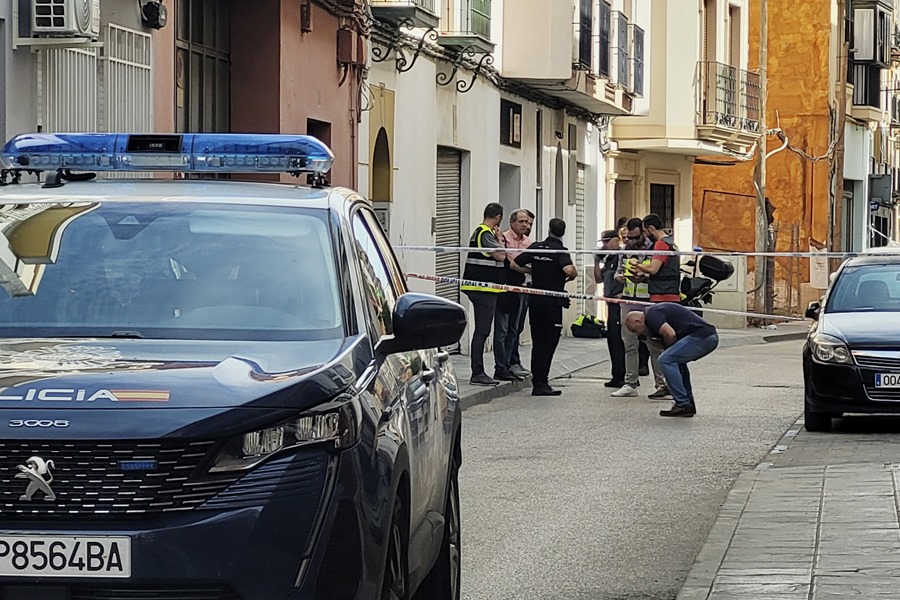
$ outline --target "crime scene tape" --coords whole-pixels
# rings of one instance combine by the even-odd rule
[[[791,258],[851,258],[863,256],[871,257],[900,255],[900,248],[869,252],[748,252],[726,251],[705,251],[696,249],[689,251],[649,250],[609,250],[596,248],[577,250],[539,249],[527,251],[537,254],[579,254],[602,255],[624,255],[631,256],[648,255],[675,256],[758,257]],[[486,248],[468,247],[422,246],[402,246],[394,246],[395,250],[447,253],[485,252]],[[520,253],[526,251],[518,249],[508,249],[514,252]],[[503,247],[492,251],[507,251]]]
[[[485,288],[495,289],[532,295],[571,299],[576,300],[596,300],[618,304],[652,306],[656,303],[633,300],[625,300],[617,298],[609,298],[587,294],[580,294],[552,291],[534,288],[482,282],[464,279],[439,276],[408,273],[406,277],[439,283],[446,283],[475,286]],[[711,313],[736,316],[743,316],[767,320],[790,321],[806,321],[806,318],[738,311],[723,309],[684,307],[695,312]]]

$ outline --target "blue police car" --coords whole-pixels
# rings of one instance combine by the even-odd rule
[[[457,381],[445,348],[458,342],[467,319],[456,303],[408,291],[403,272],[367,201],[351,191],[319,185],[334,159],[328,147],[307,136],[38,134],[15,137],[3,147],[0,177],[0,501],[0,599],[63,600],[459,599],[460,520],[457,478],[461,460]],[[214,176],[235,173],[285,173],[312,178],[312,186],[241,182]],[[186,174],[181,177],[97,178],[97,174],[151,173],[155,171]]]

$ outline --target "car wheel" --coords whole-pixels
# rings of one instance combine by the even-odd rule
[[[813,412],[808,401],[805,402],[804,419],[804,425],[806,430],[812,432],[826,432],[831,430],[832,424],[832,415],[828,413],[823,413]]]
[[[388,549],[385,564],[382,587],[381,600],[408,600],[409,596],[408,543],[407,528],[402,504],[398,498],[394,502],[389,533]]]
[[[461,583],[461,526],[458,478],[458,465],[452,459],[448,492],[444,513],[445,524],[440,553],[436,562],[422,584],[415,598],[422,600],[459,600]]]

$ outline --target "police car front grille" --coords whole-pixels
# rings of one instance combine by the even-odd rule
[[[199,468],[213,448],[215,442],[171,443],[127,443],[53,442],[40,441],[24,442],[0,442],[0,514],[4,518],[59,518],[77,515],[140,515],[194,509],[227,488],[239,478],[240,474],[218,477],[203,476]],[[44,461],[53,461],[51,488],[56,495],[56,500],[46,500],[47,496],[39,490],[29,499],[23,498],[30,480],[16,477],[30,457],[38,457]],[[129,461],[142,461],[153,465],[145,470],[130,470],[124,468]]]

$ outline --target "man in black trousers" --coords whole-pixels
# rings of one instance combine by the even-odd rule
[[[529,304],[531,331],[533,345],[531,367],[533,382],[532,396],[558,396],[562,392],[549,386],[549,375],[553,356],[558,345],[562,330],[562,320],[563,308],[569,306],[569,299],[537,295],[532,295]],[[567,250],[564,246],[562,240],[566,230],[566,223],[561,219],[553,218],[549,224],[549,236],[543,241],[534,243],[511,263],[512,268],[521,272],[533,274],[532,288],[564,293],[566,282],[577,278],[577,271],[568,252],[543,253],[539,250]]]
[[[611,365],[611,380],[605,383],[605,387],[618,389],[625,385],[625,348],[622,336],[622,324],[621,305],[616,302],[607,302],[608,315],[607,320],[607,342]],[[620,297],[625,284],[615,279],[620,257],[616,254],[596,254],[594,268],[595,280],[603,285],[603,296],[610,299]],[[621,250],[621,242],[618,232],[614,230],[607,230],[602,233],[600,243],[601,248],[607,250]]]

